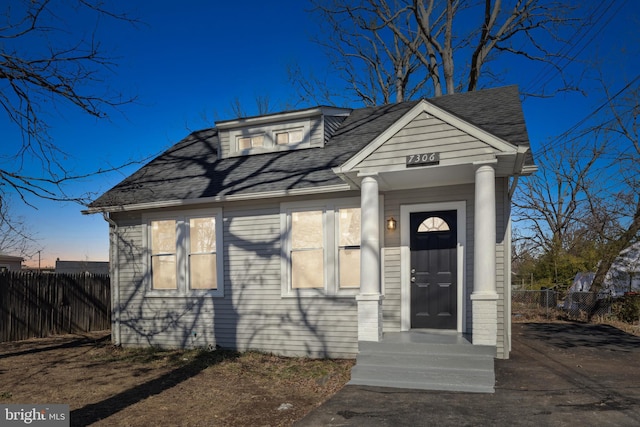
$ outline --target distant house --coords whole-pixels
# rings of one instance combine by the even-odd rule
[[[0,254],[0,272],[7,271],[20,271],[22,268],[22,263],[25,259],[23,257],[7,255],[5,254]]]
[[[605,276],[602,288],[600,291],[600,296],[609,296],[618,297],[623,295],[627,292],[640,292],[640,241],[621,251],[619,255],[614,261],[611,267]],[[577,292],[589,292],[595,276],[595,272],[583,272],[577,274],[572,285],[568,291],[568,295]]]
[[[58,259],[55,266],[55,273],[62,274],[90,274],[109,275],[109,262],[87,261],[62,261]]]
[[[217,122],[214,128],[194,132],[91,203],[86,213],[103,213],[110,224],[112,272],[113,340],[125,346],[171,346],[218,345],[239,350],[254,349],[281,354],[320,357],[355,357],[362,342],[380,342],[387,333],[405,333],[436,330],[453,336],[500,358],[508,358],[511,345],[510,312],[511,198],[519,177],[536,171],[517,88],[513,86],[360,109],[322,107]]]

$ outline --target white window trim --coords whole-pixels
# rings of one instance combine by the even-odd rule
[[[360,288],[339,288],[339,252],[336,238],[339,226],[336,216],[340,208],[360,208],[360,197],[338,199],[282,203],[280,208],[281,232],[281,297],[314,297],[321,296],[348,297],[352,298],[360,292]],[[291,287],[291,264],[289,258],[291,250],[291,213],[302,211],[323,211],[324,277],[324,288],[296,289]]]
[[[288,123],[271,125],[246,127],[229,131],[230,151],[231,156],[237,156],[289,150],[312,147],[311,142],[311,119],[304,119]],[[299,131],[298,130],[302,131],[302,142],[278,145],[276,141],[276,133]],[[263,135],[263,147],[254,147],[246,149],[239,149],[238,144],[239,138],[259,136]]]
[[[223,223],[222,208],[182,211],[174,211],[143,214],[143,240],[146,250],[144,259],[146,296],[155,297],[224,297],[224,279],[223,262],[224,258],[223,249]],[[186,232],[190,218],[214,217],[216,230],[216,273],[217,289],[189,289],[189,267],[188,263],[189,247],[189,238]],[[159,220],[175,220],[177,232],[176,239],[176,271],[177,289],[153,289],[151,265],[151,235],[150,228],[151,222]]]

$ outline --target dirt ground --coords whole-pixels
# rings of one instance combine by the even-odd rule
[[[230,352],[135,350],[125,350],[111,346],[108,332],[81,335],[72,335],[0,344],[0,403],[49,404],[70,404],[72,425],[119,426],[275,426],[296,424],[302,426],[382,426],[415,425],[469,426],[484,425],[509,426],[640,425],[640,338],[608,325],[554,322],[513,324],[513,349],[510,360],[496,360],[496,392],[492,394],[436,392],[351,386],[342,387],[348,382],[353,361],[331,361],[290,359],[254,353],[240,355]]]
[[[109,332],[71,335],[0,344],[0,403],[45,404],[70,404],[72,426],[148,426],[152,425],[179,426],[273,426],[290,425],[331,396],[347,382],[353,361],[340,361],[289,359],[255,353],[239,355],[232,352],[138,350],[125,350],[111,346]]]

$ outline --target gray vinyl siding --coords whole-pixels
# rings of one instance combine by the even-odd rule
[[[481,160],[494,153],[493,148],[447,123],[422,113],[367,157],[358,165],[358,169],[377,168],[385,166],[393,166],[404,165],[406,155],[430,152],[440,152],[440,164],[459,163]]]
[[[473,288],[474,236],[474,184],[467,184],[415,190],[397,191],[385,193],[384,198],[384,217],[400,218],[400,205],[464,201],[466,205],[466,240],[465,257],[466,261],[464,291],[466,329],[469,333],[472,329],[472,306],[470,299]],[[385,230],[383,260],[384,266],[383,287],[385,294],[383,302],[383,310],[384,330],[388,332],[399,331],[401,326],[400,313],[401,298],[400,265],[400,228],[404,225],[399,221],[397,230],[392,232]],[[497,345],[498,357],[505,357],[505,342],[504,338],[505,318],[504,291],[505,283],[505,263],[509,262],[505,255],[505,233],[508,218],[505,217],[504,200],[504,191],[507,191],[506,179],[498,179],[496,184],[497,214],[496,267],[497,291],[499,295],[498,304],[498,330]]]
[[[220,150],[218,158],[229,158],[231,151],[230,145],[231,146],[230,134],[228,130],[221,130],[218,134],[219,144]]]
[[[281,297],[280,228],[280,209],[278,201],[253,206],[244,202],[223,207],[224,297],[163,297],[148,295],[145,278],[147,268],[142,220],[139,218],[119,227],[121,244],[119,248],[120,273],[121,343],[126,346],[194,347],[219,346],[243,351],[252,349],[290,356],[333,357],[354,357],[357,352],[357,311],[354,297],[342,298],[320,296],[299,298],[285,298]]]
[[[465,274],[466,280],[464,287],[466,307],[466,330],[471,331],[471,305],[469,300],[473,287],[473,208],[474,184],[468,184],[424,189],[419,190],[415,189],[385,193],[384,202],[384,217],[400,218],[400,206],[416,204],[466,201],[466,246],[465,250],[466,258]],[[400,263],[400,228],[404,225],[399,222],[397,230],[393,232],[385,231],[385,237],[384,246],[386,247],[384,261],[385,279],[385,298],[383,302],[383,309],[384,331],[400,331],[400,306],[401,302]],[[397,272],[395,277],[386,272]]]
[[[508,178],[498,178],[496,181],[496,198],[497,202],[496,215],[496,290],[498,294],[497,307],[497,358],[508,358],[508,344],[505,339],[507,323],[507,317],[505,299],[506,286],[509,282],[505,276],[506,264],[510,261],[509,250],[506,246],[507,242],[507,238],[508,215],[504,207],[505,194],[508,190]]]
[[[346,116],[324,116],[324,140],[325,144],[332,136],[346,118]]]
[[[324,146],[325,140],[324,121],[322,116],[310,118],[310,146],[315,147]]]

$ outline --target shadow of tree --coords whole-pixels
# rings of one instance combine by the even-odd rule
[[[73,425],[89,425],[112,415],[151,396],[159,394],[195,376],[208,367],[238,356],[238,353],[227,351],[216,351],[212,352],[200,351],[192,361],[159,377],[122,392],[96,403],[90,404],[71,412],[70,417]]]
[[[611,351],[636,352],[640,352],[640,338],[608,325],[575,323],[528,323],[523,326],[528,331],[527,334],[550,345],[560,348],[578,348],[578,347],[607,349]]]
[[[117,233],[120,296],[114,303],[114,313],[122,313],[117,320],[125,333],[121,342],[126,345],[169,345],[187,347],[218,345],[234,349],[262,349],[297,340],[299,352],[326,358],[331,352],[330,333],[334,341],[349,342],[357,352],[357,332],[352,324],[341,337],[334,331],[345,326],[336,313],[345,313],[348,319],[356,320],[356,307],[354,298],[338,298],[319,292],[316,297],[281,298],[280,262],[289,255],[282,253],[279,203],[282,199],[227,202],[227,197],[238,195],[248,196],[277,190],[285,194],[289,191],[304,188],[318,188],[341,184],[345,190],[330,197],[358,196],[333,170],[360,150],[407,111],[413,104],[401,106],[396,105],[360,110],[352,114],[325,144],[324,148],[310,148],[246,156],[220,158],[217,130],[211,129],[195,132],[165,152],[96,201],[97,206],[122,206],[148,201],[202,200],[198,207],[223,207],[224,297],[182,295],[176,298],[149,296],[148,246],[139,230],[142,221],[140,212],[112,212],[112,216],[119,224]],[[253,235],[247,231],[250,226],[236,227],[236,221],[265,221],[271,229],[266,232],[257,227]]]
[[[107,335],[97,339],[87,337],[83,337],[62,343],[63,344],[52,345],[36,348],[30,348],[27,350],[17,351],[0,354],[0,359],[1,359],[31,354],[34,354],[61,349],[74,348],[89,345],[93,346],[97,344],[104,343],[111,340],[111,335]]]

